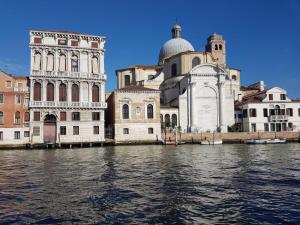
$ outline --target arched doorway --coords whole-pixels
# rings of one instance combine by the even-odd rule
[[[54,115],[50,114],[47,114],[44,120],[44,143],[56,143],[56,117]]]

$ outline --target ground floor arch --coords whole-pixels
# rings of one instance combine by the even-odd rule
[[[57,124],[57,120],[55,115],[51,114],[49,114],[45,116],[44,123],[44,127],[43,131],[44,137],[44,143],[56,143]]]

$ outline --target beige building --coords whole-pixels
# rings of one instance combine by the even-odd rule
[[[106,111],[106,126],[108,130],[111,129],[112,136],[115,142],[115,143],[130,142],[160,142],[161,140],[160,108],[160,91],[139,86],[127,86],[111,93],[107,100],[108,107]]]

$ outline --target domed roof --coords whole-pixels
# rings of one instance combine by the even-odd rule
[[[164,59],[168,58],[179,53],[189,51],[194,51],[194,49],[190,42],[180,37],[180,35],[181,27],[177,24],[173,26],[172,31],[172,39],[171,39],[164,43],[164,44],[160,50],[159,57],[159,63],[162,63]]]

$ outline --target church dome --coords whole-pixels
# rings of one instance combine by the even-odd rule
[[[194,51],[194,49],[190,42],[180,37],[181,27],[177,24],[173,26],[172,31],[172,39],[171,39],[164,43],[164,44],[160,50],[159,57],[159,63],[162,63],[164,59],[168,58],[179,53],[189,51]]]

